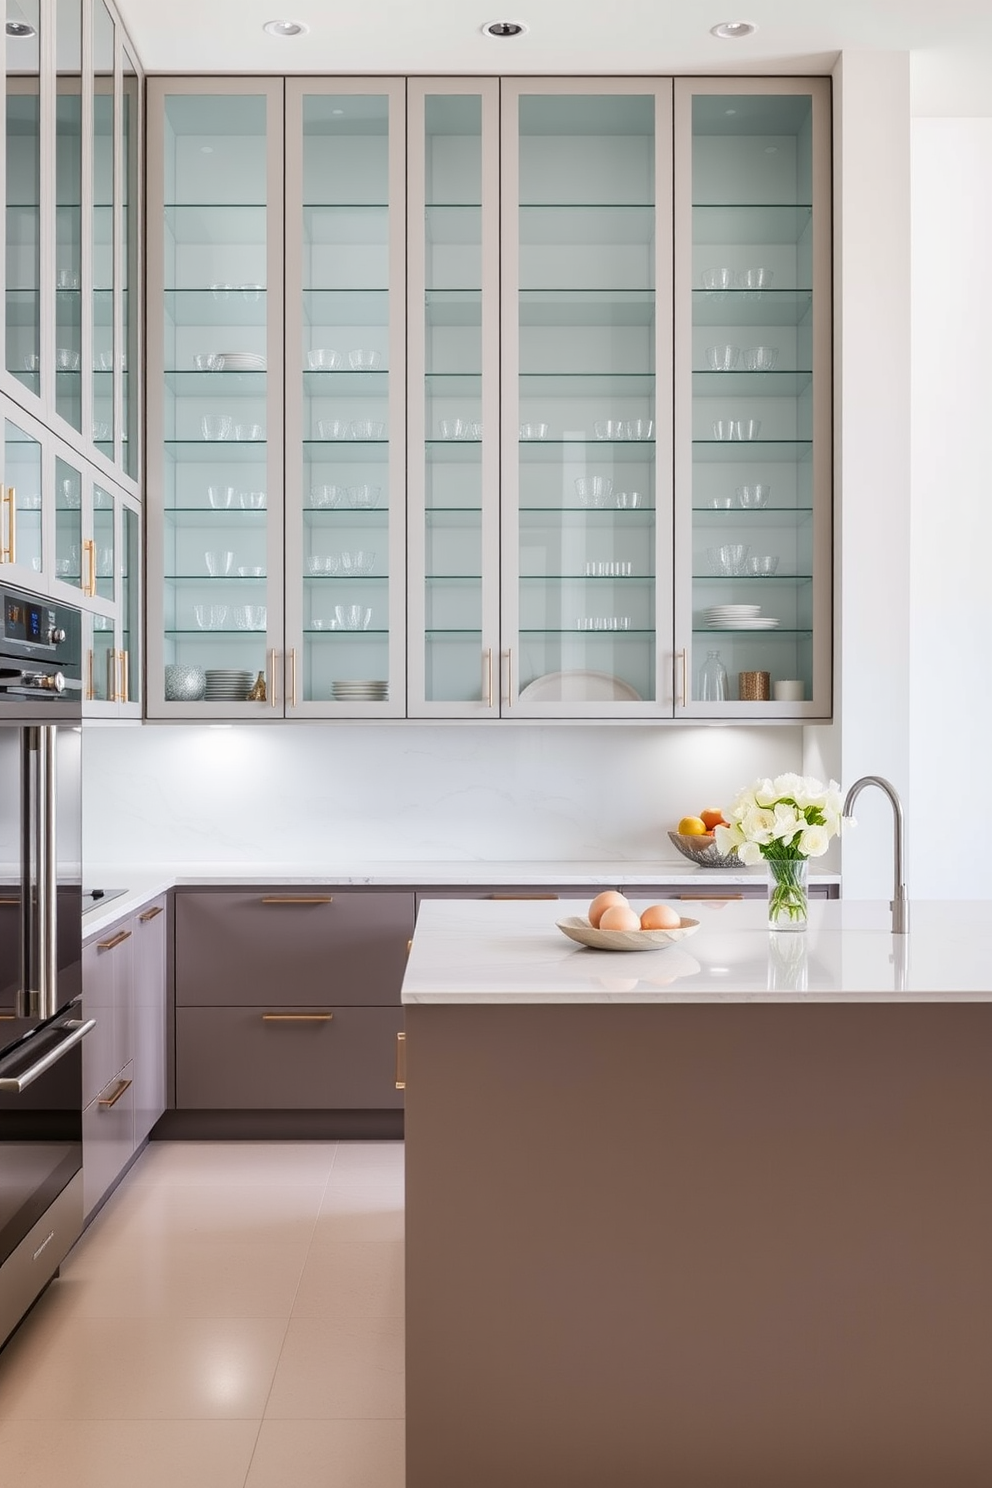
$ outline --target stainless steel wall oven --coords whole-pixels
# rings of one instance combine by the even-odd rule
[[[0,1345],[53,1276],[82,1228],[82,1040],[90,1026],[80,1016],[81,972],[80,792],[81,722],[81,643],[79,610],[0,585]]]

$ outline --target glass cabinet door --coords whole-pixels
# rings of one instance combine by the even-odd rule
[[[150,200],[164,204],[163,232],[149,242],[150,304],[163,306],[148,325],[150,365],[165,369],[159,391],[149,403],[150,571],[157,576],[149,592],[151,674],[160,696],[150,700],[150,711],[237,716],[282,706],[281,467],[281,230],[273,209],[281,216],[282,94],[281,84],[169,83],[158,84],[149,154]],[[269,328],[269,284],[277,285],[274,333]]]
[[[40,0],[22,0],[16,12],[8,14],[6,40],[5,180],[6,184],[5,267],[6,368],[26,389],[40,394],[41,338],[40,230],[41,226],[40,129]]]
[[[321,88],[312,83],[287,83],[287,139],[286,483],[287,706],[300,714],[402,716],[404,705],[404,342],[403,338],[404,162],[403,84],[383,86],[354,81]]]
[[[19,574],[30,587],[33,575],[39,574],[43,568],[42,449],[39,441],[18,424],[6,419],[4,423],[4,465],[0,507],[0,565],[15,567],[23,572]]]
[[[680,510],[677,608],[684,681],[680,706],[695,716],[827,716],[830,710],[829,561],[830,521],[830,253],[828,84],[757,81],[743,83],[677,84],[678,364],[677,402]]]
[[[83,476],[81,470],[58,455],[55,459],[55,495],[54,506],[55,528],[54,573],[59,582],[90,592],[95,585],[92,564],[92,550],[83,540]]]
[[[670,280],[670,104],[669,84],[633,79],[623,85],[573,82],[504,83],[503,510],[504,706],[535,716],[654,716],[671,706],[670,574],[671,570],[671,432],[667,383],[671,361],[666,287]]]
[[[409,438],[409,634],[410,714],[414,716],[496,716],[499,711],[499,269],[498,82],[410,81],[409,150]]]
[[[57,75],[56,118],[55,288],[56,412],[77,431],[82,431],[82,125],[82,0],[58,0],[56,13]]]
[[[126,475],[137,480],[140,454],[139,439],[140,404],[137,394],[137,380],[139,337],[139,238],[141,219],[139,190],[140,126],[140,82],[135,64],[125,47],[123,54],[122,107],[121,231],[122,241],[120,285],[121,317],[121,343],[118,361],[122,390],[121,464]]]
[[[93,185],[92,256],[92,439],[97,448],[113,462],[115,449],[114,408],[114,287],[115,265],[114,240],[114,190],[115,102],[114,85],[115,25],[103,0],[93,0],[93,60],[92,175]]]
[[[140,716],[142,695],[141,680],[141,515],[139,509],[122,500],[121,507],[119,582],[119,612],[120,678],[119,699],[122,711]]]

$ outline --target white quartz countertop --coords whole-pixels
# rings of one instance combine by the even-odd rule
[[[989,906],[984,902],[918,902],[911,905],[911,930],[908,936],[892,936],[889,905],[880,901],[812,901],[808,931],[768,933],[763,900],[692,905],[692,917],[701,921],[697,932],[677,944],[651,951],[609,952],[580,947],[565,937],[554,924],[569,911],[544,902],[450,900],[425,903],[420,912],[401,996],[405,1004],[856,1002],[992,1001],[992,955],[987,928]]]

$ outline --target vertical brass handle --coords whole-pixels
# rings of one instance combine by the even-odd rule
[[[406,1090],[406,1047],[405,1043],[406,1035],[402,1030],[396,1034],[395,1079],[395,1089],[400,1090]]]
[[[297,705],[297,652],[295,647],[290,649],[290,703],[294,709]]]
[[[6,521],[4,525],[2,508],[0,511],[0,563],[14,563],[15,539],[15,507],[14,503],[15,493],[13,487],[2,488],[0,506],[6,509]],[[4,540],[2,529],[6,524],[6,540]]]
[[[268,692],[270,704],[274,709],[277,703],[276,682],[276,669],[277,663],[276,658],[277,654],[275,648],[269,651],[269,660],[270,678]]]
[[[121,676],[120,699],[124,704],[130,702],[129,691],[129,654],[127,650],[123,649],[119,652],[121,664]]]
[[[113,703],[118,701],[117,674],[117,650],[111,650],[107,655],[107,691],[108,701]]]
[[[513,688],[512,671],[512,649],[508,649],[506,654],[507,658],[507,704],[508,708],[513,706],[512,692]]]
[[[688,707],[689,703],[688,680],[687,648],[683,647],[681,651],[681,673],[682,707]]]
[[[87,675],[86,696],[87,700],[95,700],[94,661],[94,652],[92,648],[87,651]]]
[[[88,571],[85,584],[83,586],[83,592],[89,597],[94,597],[96,593],[96,572],[95,539],[85,539],[82,544],[83,550],[86,555],[88,566]]]
[[[493,651],[491,647],[485,652],[486,663],[487,707],[493,709]]]
[[[16,563],[16,495],[14,487],[8,487],[7,491],[8,513],[8,529],[7,562]]]

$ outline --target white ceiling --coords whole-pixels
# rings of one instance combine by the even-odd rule
[[[992,111],[992,5],[989,0],[706,0],[506,0],[340,0],[116,0],[144,67],[150,72],[256,73],[599,74],[829,72],[842,49],[906,50],[913,53],[914,113],[986,114]],[[723,42],[708,34],[711,24],[745,18],[759,27],[751,38]],[[482,23],[493,20],[524,21],[529,32],[511,40],[495,40],[481,34]],[[310,32],[293,39],[268,36],[261,24],[275,17],[307,23]]]

